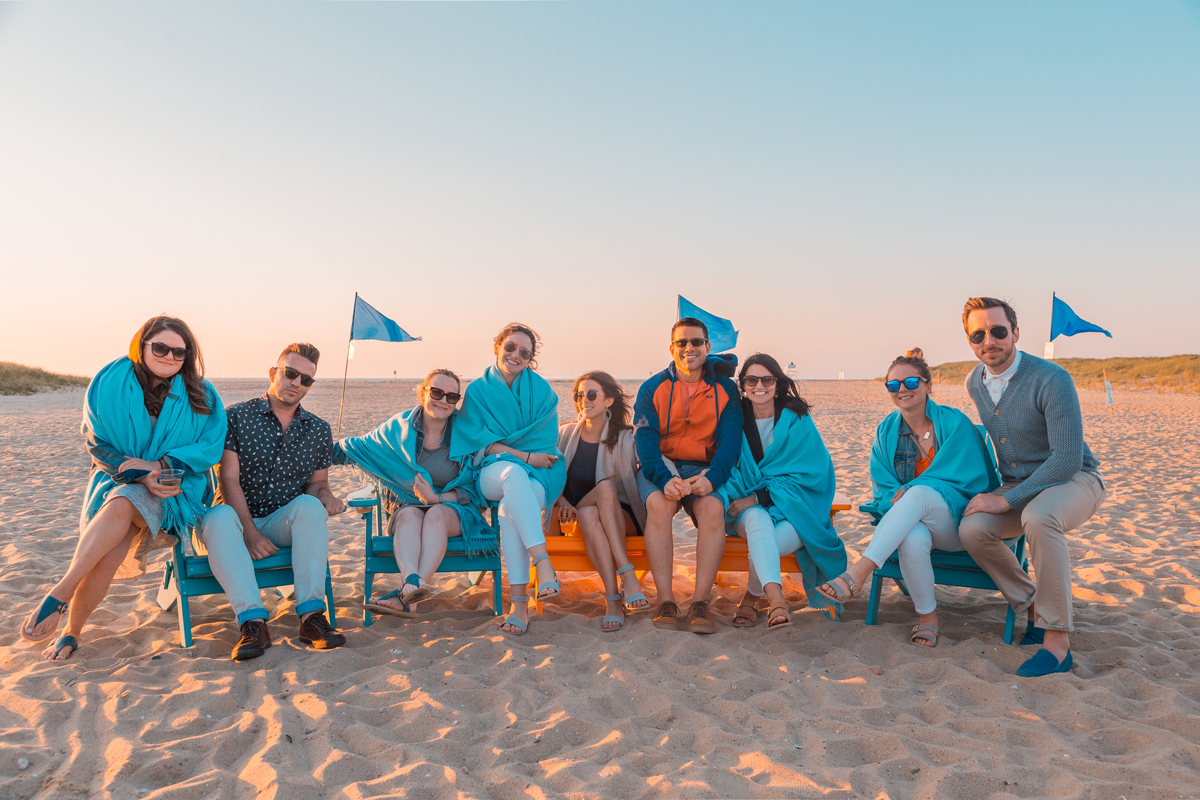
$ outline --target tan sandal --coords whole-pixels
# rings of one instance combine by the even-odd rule
[[[855,582],[848,572],[844,572],[836,578],[822,584],[818,587],[817,591],[830,601],[841,604],[857,595],[861,588],[859,584]],[[843,591],[840,585],[835,582],[839,579],[845,583],[848,591]]]
[[[758,614],[761,609],[760,605],[765,595],[756,596],[747,591],[736,609],[732,624],[736,628],[745,628],[752,627],[757,624]]]
[[[771,607],[768,612],[767,625],[767,631],[770,632],[793,626],[790,611],[785,607]],[[772,623],[771,619],[781,616],[786,618],[784,622],[780,622]]]

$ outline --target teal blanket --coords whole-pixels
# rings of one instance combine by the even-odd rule
[[[190,405],[182,377],[174,376],[156,424],[152,422],[145,406],[143,392],[130,359],[123,357],[105,366],[93,379],[86,391],[82,429],[85,436],[115,453],[155,462],[168,456],[186,467],[180,493],[163,501],[163,528],[178,533],[186,533],[202,519],[212,501],[208,471],[220,461],[226,434],[226,414],[216,390],[205,380],[212,412],[206,415],[197,414]],[[109,493],[118,485],[107,472],[96,468],[90,476],[85,495],[80,527],[86,526],[102,506]]]
[[[801,417],[789,409],[783,411],[775,425],[772,444],[764,450],[762,462],[756,462],[748,441],[743,433],[739,460],[728,481],[717,492],[727,509],[732,500],[752,495],[758,489],[767,489],[772,503],[768,510],[774,522],[789,521],[805,546],[795,552],[810,607],[819,608],[830,604],[815,588],[846,570],[847,558],[844,544],[833,528],[830,511],[835,491],[835,474],[831,458],[810,415]],[[730,523],[731,530],[737,525],[735,520]]]
[[[497,366],[491,365],[479,379],[468,384],[460,417],[455,426],[450,455],[453,459],[473,454],[480,469],[498,461],[508,461],[522,466],[532,479],[543,487],[545,494],[545,508],[550,510],[565,486],[567,466],[557,445],[558,436],[557,395],[548,382],[531,369],[525,369],[515,379],[510,390]],[[549,453],[559,457],[550,468],[537,469],[527,464],[521,459],[507,454],[482,456],[481,452],[496,442],[529,453]]]
[[[969,500],[977,494],[991,491],[999,486],[999,479],[994,459],[978,429],[965,414],[955,408],[939,405],[928,399],[925,413],[933,423],[938,449],[929,467],[908,485],[925,485],[935,489],[946,502],[957,525]],[[892,506],[892,499],[901,486],[894,465],[902,413],[897,409],[885,418],[878,426],[870,458],[870,475],[873,485],[875,513],[882,517]]]
[[[365,436],[343,439],[335,447],[335,461],[353,464],[390,490],[401,504],[419,504],[424,503],[414,494],[413,485],[417,474],[432,484],[430,474],[417,463],[416,451],[418,431],[414,423],[422,412],[421,406],[393,416]],[[495,552],[499,546],[494,532],[486,528],[480,508],[484,503],[477,486],[478,474],[469,457],[453,458],[461,467],[458,476],[445,487],[445,491],[456,490],[459,501],[445,504],[457,513],[468,555]],[[454,421],[451,430],[451,443],[459,432],[459,424]]]

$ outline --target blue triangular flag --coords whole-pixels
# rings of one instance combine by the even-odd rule
[[[738,331],[734,329],[733,324],[730,320],[718,317],[702,309],[689,301],[681,295],[678,295],[678,320],[687,317],[693,317],[702,321],[709,329],[710,353],[718,353],[733,349],[737,345]]]
[[[351,340],[376,340],[398,342],[419,341],[421,337],[413,337],[400,327],[392,320],[382,314],[356,294],[350,337]]]
[[[1086,332],[1100,332],[1112,339],[1112,334],[1106,330],[1081,318],[1063,301],[1055,295],[1053,299],[1050,341],[1054,340],[1058,335],[1071,336]]]

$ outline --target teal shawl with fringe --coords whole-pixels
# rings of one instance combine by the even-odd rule
[[[480,453],[495,442],[529,453],[546,453],[559,456],[554,465],[548,468],[538,469],[509,454],[489,455],[475,459],[480,469],[498,461],[508,461],[522,466],[531,478],[543,487],[545,494],[545,509],[550,510],[565,486],[567,466],[557,445],[558,437],[557,395],[548,382],[529,367],[521,371],[510,389],[498,367],[491,365],[480,378],[468,384],[461,413],[451,443],[451,458]]]
[[[416,451],[418,435],[416,423],[422,413],[422,407],[418,406],[394,416],[364,436],[344,439],[335,445],[335,463],[345,462],[357,467],[391,491],[401,504],[420,504],[424,503],[414,494],[413,485],[418,474],[432,484],[431,476],[417,461]],[[455,502],[443,503],[458,514],[462,536],[469,555],[496,552],[499,545],[495,533],[486,527],[480,508],[484,503],[478,489],[478,471],[469,458],[460,456],[452,459],[461,466],[458,476],[444,487],[443,491],[455,490],[459,499]],[[460,423],[455,419],[451,424],[451,443],[458,436]]]
[[[163,528],[176,533],[186,533],[206,515],[212,497],[209,470],[220,461],[226,434],[226,414],[216,390],[206,380],[204,384],[212,411],[207,415],[197,414],[191,407],[182,376],[175,374],[156,423],[152,422],[145,405],[143,391],[129,357],[122,357],[104,367],[92,380],[86,392],[82,428],[84,436],[114,453],[155,462],[167,456],[186,467],[180,493],[163,501]],[[96,468],[88,479],[81,518],[81,530],[91,521],[117,483],[109,473]]]
[[[758,489],[768,489],[772,504],[768,509],[773,522],[788,521],[796,531],[804,546],[795,552],[810,607],[821,608],[832,604],[817,591],[817,587],[846,571],[847,561],[845,546],[833,527],[830,512],[836,486],[834,469],[830,455],[811,417],[798,415],[790,409],[784,409],[775,424],[772,444],[764,449],[762,462],[756,461],[748,441],[743,433],[739,460],[728,481],[716,491],[727,508],[732,500],[750,496]],[[734,519],[729,527],[737,526]]]
[[[926,413],[934,427],[938,448],[929,467],[906,486],[925,485],[935,489],[947,504],[957,526],[960,522],[967,503],[977,494],[989,492],[1000,486],[995,461],[978,429],[965,414],[957,409],[927,400]],[[892,506],[892,499],[901,486],[894,464],[898,443],[901,413],[897,410],[887,416],[878,426],[870,457],[870,469],[874,498],[870,505],[881,518]]]

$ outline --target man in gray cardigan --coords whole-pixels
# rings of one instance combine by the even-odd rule
[[[1073,663],[1069,647],[1069,634],[1072,630],[1072,579],[1067,533],[1088,521],[1099,507],[1105,491],[1096,460],[1084,440],[1080,405],[1072,377],[1058,365],[1016,350],[1019,333],[1015,311],[1005,301],[979,296],[967,301],[962,319],[971,347],[982,363],[967,376],[966,387],[994,444],[1003,485],[994,492],[975,496],[965,510],[959,531],[963,545],[980,567],[988,573],[1016,612],[1027,611],[1029,621],[1021,645],[1044,645],[1016,671],[1018,675],[1033,677],[1070,670]],[[1022,535],[1026,535],[1037,584],[1021,568],[1005,541]]]

